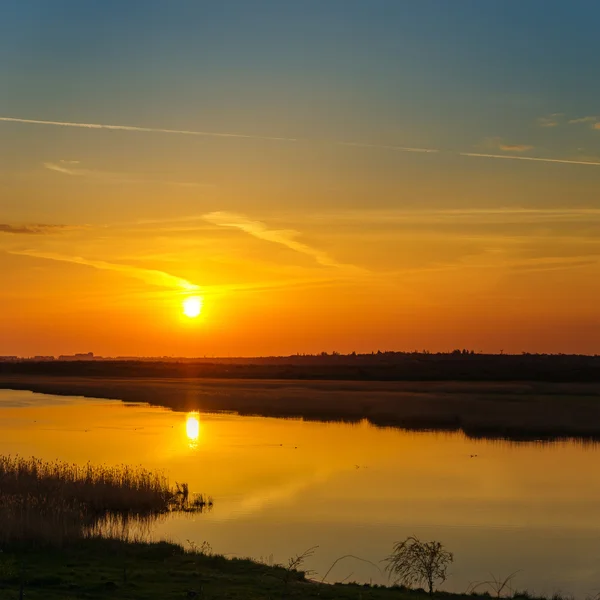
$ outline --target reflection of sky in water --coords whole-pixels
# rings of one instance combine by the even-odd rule
[[[167,472],[172,482],[189,482],[191,491],[212,495],[216,504],[209,514],[172,518],[158,524],[155,533],[182,543],[208,541],[216,551],[257,557],[273,555],[278,562],[311,546],[320,545],[307,567],[323,574],[336,558],[349,552],[378,563],[389,551],[393,542],[412,534],[444,542],[456,555],[447,589],[463,592],[469,582],[522,569],[514,583],[518,587],[548,593],[559,589],[583,597],[600,583],[600,478],[595,477],[600,452],[595,447],[563,442],[549,445],[515,444],[469,439],[457,434],[411,433],[369,426],[271,419],[220,414],[177,413],[146,405],[125,406],[120,402],[61,398],[0,390],[0,452],[79,462],[140,464]],[[332,573],[332,578],[383,581],[371,566],[350,561],[341,562]]]

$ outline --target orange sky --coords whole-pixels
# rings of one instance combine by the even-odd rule
[[[319,2],[304,11],[275,3],[259,15],[236,3],[237,21],[213,6],[168,11],[164,6],[140,13],[133,4],[117,18],[102,7],[81,7],[56,15],[40,2],[37,9],[16,6],[0,30],[3,88],[0,109],[0,355],[56,354],[90,351],[103,355],[251,356],[311,352],[473,348],[485,352],[598,352],[600,335],[600,122],[589,99],[599,97],[570,49],[595,57],[586,44],[598,44],[594,31],[582,32],[549,58],[529,53],[514,56],[521,42],[543,41],[554,25],[553,15],[530,14],[536,27],[509,30],[514,45],[500,44],[508,16],[491,6],[476,15],[452,8],[453,29],[440,13],[376,2],[368,12],[359,5],[341,13]],[[203,297],[203,312],[197,320],[182,317],[182,301],[189,295]],[[557,84],[549,86],[549,68]]]

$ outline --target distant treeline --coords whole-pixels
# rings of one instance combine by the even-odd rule
[[[536,381],[559,382],[600,382],[600,356],[531,354],[505,355],[478,354],[468,350],[457,350],[450,353],[432,353],[380,352],[369,354],[343,354],[296,355],[284,357],[240,358],[168,359],[162,360],[138,359],[109,359],[78,361],[14,361],[0,362],[0,375],[35,375],[58,376],[174,378],[286,379],[307,380],[392,381]]]

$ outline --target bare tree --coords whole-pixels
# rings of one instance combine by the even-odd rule
[[[386,559],[387,565],[386,569],[389,573],[398,582],[409,587],[427,584],[430,596],[434,591],[434,584],[438,582],[442,583],[446,580],[448,567],[453,561],[453,554],[445,549],[441,543],[436,541],[423,542],[411,535],[403,541],[395,544],[391,555]]]

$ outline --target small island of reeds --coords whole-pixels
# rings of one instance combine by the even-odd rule
[[[212,499],[201,494],[191,495],[185,482],[172,487],[164,474],[139,467],[119,466],[112,467],[88,464],[82,466],[60,461],[46,462],[39,459],[0,455],[0,544],[24,543],[55,544],[95,536],[126,537],[129,523],[144,524],[171,512],[200,512],[212,507]]]

